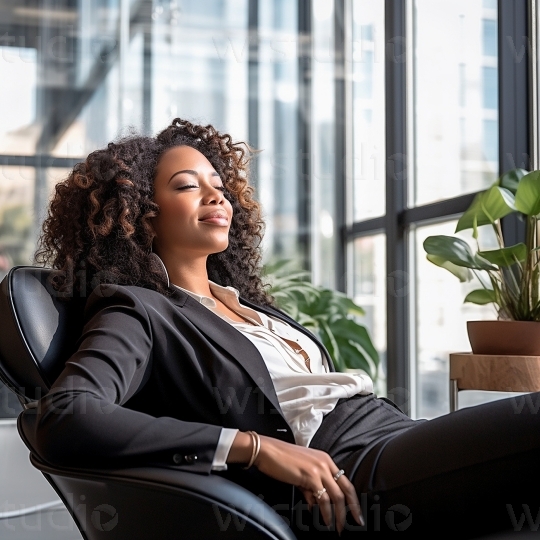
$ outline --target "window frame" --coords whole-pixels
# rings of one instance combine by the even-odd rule
[[[382,232],[386,233],[387,329],[387,395],[409,414],[414,416],[416,399],[415,375],[414,302],[414,256],[409,234],[419,225],[451,220],[465,211],[477,193],[470,193],[423,205],[408,206],[409,183],[413,181],[414,167],[410,152],[412,134],[410,121],[412,88],[411,31],[412,0],[385,0],[385,42],[387,46],[385,61],[385,103],[386,125],[393,128],[386,130],[386,212],[384,216],[355,222],[348,225],[345,201],[352,188],[346,181],[345,167],[336,168],[338,210],[337,215],[342,216],[339,226],[339,240],[336,255],[337,272],[336,289],[346,292],[348,287],[345,269],[350,267],[352,242],[358,237]],[[498,0],[497,32],[498,36],[498,118],[499,174],[517,166],[529,169],[532,148],[531,119],[534,108],[531,98],[530,82],[531,62],[527,46],[518,60],[513,43],[517,47],[524,41],[530,42],[535,0]],[[513,214],[501,220],[505,240],[511,244],[521,241],[525,238],[524,224]],[[336,155],[344,155],[351,129],[345,122],[347,107],[336,107],[336,125],[341,126],[341,135],[336,138]],[[336,29],[345,12],[347,0],[338,0],[336,4]],[[344,89],[336,77],[336,97],[343,95]],[[344,45],[336,39],[336,51]],[[400,290],[405,290],[407,294],[396,294]]]

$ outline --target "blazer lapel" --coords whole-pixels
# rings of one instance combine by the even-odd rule
[[[172,302],[182,308],[185,316],[207,336],[213,341],[226,350],[236,361],[240,363],[256,384],[270,401],[276,410],[283,416],[271,377],[260,353],[256,346],[239,331],[223,319],[182,291],[176,290],[174,296],[169,298]]]

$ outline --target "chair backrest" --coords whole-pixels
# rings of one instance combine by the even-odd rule
[[[84,540],[121,540],[135,538],[216,538],[245,538],[265,540],[294,540],[295,536],[270,506],[244,488],[218,475],[201,475],[163,468],[143,467],[104,470],[52,467],[41,460],[33,451],[18,422],[18,431],[29,450],[31,463],[42,472],[69,510]],[[12,269],[0,284],[0,378],[18,397],[25,408],[32,407],[39,398],[46,394],[75,349],[82,330],[84,298],[61,299],[51,286],[54,270],[36,267],[20,266]],[[101,510],[105,514],[106,524],[101,522]]]
[[[74,298],[64,299],[53,289],[51,280],[55,271],[51,269],[28,266],[16,266],[9,271],[0,284],[0,380],[16,394],[23,406],[28,407],[47,392],[64,367],[65,362],[74,351],[82,329],[82,314],[86,298]]]

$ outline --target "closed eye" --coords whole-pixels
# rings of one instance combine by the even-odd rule
[[[186,186],[182,186],[175,189],[180,190],[181,190],[189,188],[197,188],[200,186],[194,185],[184,185]],[[225,186],[215,186],[215,189],[221,190],[221,191],[225,192],[226,190]]]

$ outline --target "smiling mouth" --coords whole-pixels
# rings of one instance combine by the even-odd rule
[[[228,219],[224,217],[210,217],[212,218],[208,218],[200,220],[199,219],[200,222],[214,224],[223,226],[227,226],[228,224]]]

